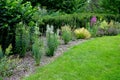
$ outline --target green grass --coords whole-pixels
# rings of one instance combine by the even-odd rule
[[[41,67],[37,70],[35,74],[30,75],[30,76],[23,79],[24,80],[120,80],[120,36],[114,36],[110,37],[106,37],[98,38],[90,40],[87,41],[83,43],[73,47],[53,62],[43,67]]]

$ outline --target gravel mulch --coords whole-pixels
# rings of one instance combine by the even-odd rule
[[[40,66],[35,66],[35,62],[31,54],[31,52],[27,52],[26,56],[23,58],[22,59],[18,66],[17,67],[14,71],[12,76],[4,78],[4,80],[19,80],[23,77],[28,76],[33,73],[34,73],[37,67],[43,66],[47,64],[48,64],[53,61],[58,57],[61,55],[67,50],[71,47],[75,45],[79,44],[87,40],[79,39],[79,40],[75,40],[70,42],[66,45],[65,46],[62,40],[60,44],[61,45],[59,45],[57,50],[55,51],[55,55],[52,57],[48,57],[44,54],[41,59]]]

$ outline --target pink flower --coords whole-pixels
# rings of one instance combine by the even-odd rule
[[[96,16],[94,16],[91,18],[90,25],[92,26],[96,23],[97,19]]]

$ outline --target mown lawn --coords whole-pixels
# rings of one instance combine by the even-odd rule
[[[35,74],[30,75],[30,76],[23,79],[24,80],[120,80],[120,36],[114,36],[110,37],[105,37],[97,38],[90,40],[87,41],[83,43],[73,47],[53,62],[43,67],[41,67],[37,70]]]

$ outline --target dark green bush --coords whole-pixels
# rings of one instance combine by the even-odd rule
[[[5,51],[5,50],[11,42],[13,47],[13,52],[14,54],[15,42],[15,37],[16,33],[15,35],[16,28],[16,24],[22,21],[23,22],[27,24],[32,20],[32,17],[33,13],[37,10],[32,8],[34,7],[32,7],[30,2],[27,2],[23,4],[22,1],[23,0],[0,0],[0,7],[1,5],[0,10],[0,15],[1,13],[0,18],[0,35],[1,33],[0,38],[0,44],[2,45],[3,51],[4,53]]]
[[[33,5],[34,6],[38,4],[41,4],[39,5],[44,6],[48,9],[54,11],[59,11],[68,13],[72,13],[81,8],[87,0],[24,0],[24,2],[27,1],[31,1]]]

